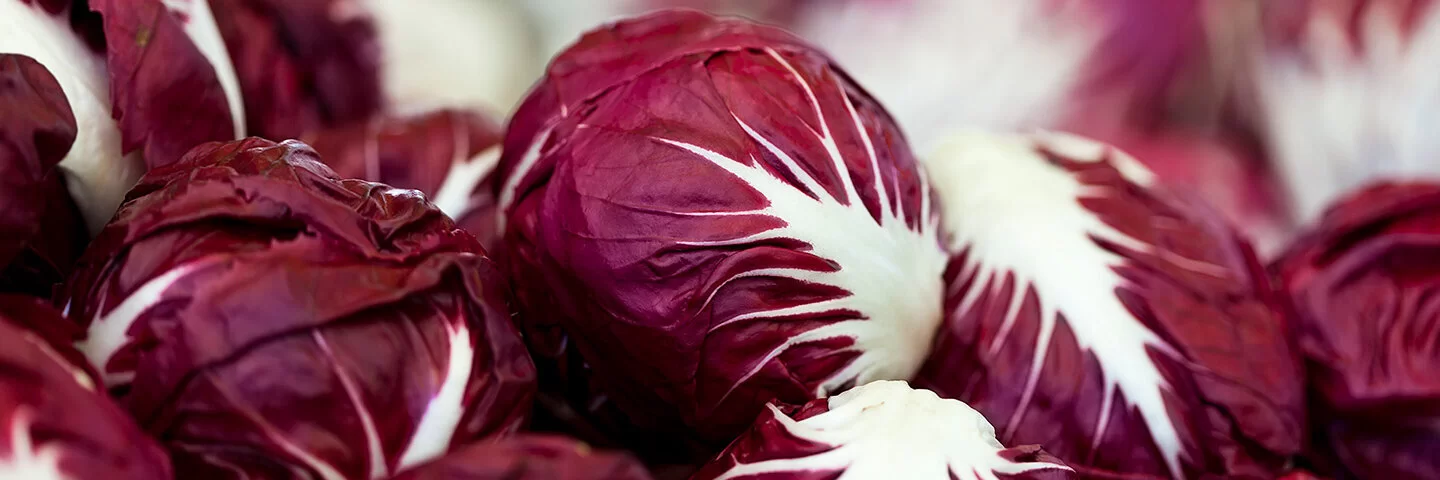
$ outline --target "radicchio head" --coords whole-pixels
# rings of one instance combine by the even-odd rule
[[[79,345],[123,405],[174,453],[178,473],[184,478],[381,478],[447,452],[450,446],[517,429],[528,411],[535,370],[510,319],[503,278],[474,240],[414,191],[337,177],[302,143],[251,139],[199,146],[177,164],[152,170],[131,193],[127,203],[86,252],[69,284],[68,315],[89,328]]]
[[[926,161],[943,207],[955,257],[947,273],[946,320],[931,357],[915,384],[966,402],[995,423],[1001,442],[1038,444],[1087,475],[1120,474],[1153,478],[1196,478],[1207,475],[1268,477],[1279,472],[1300,449],[1304,436],[1304,401],[1300,365],[1274,292],[1250,247],[1207,206],[1152,186],[1153,176],[1131,157],[1108,146],[1074,136],[1044,133],[1022,136],[971,133],[957,135]]]
[[[1308,377],[1318,405],[1312,419],[1320,442],[1319,457],[1335,460],[1356,478],[1440,478],[1440,433],[1435,427],[1440,420],[1440,350],[1440,314],[1435,309],[1440,273],[1440,183],[1380,183],[1354,193],[1333,205],[1281,258],[1274,268],[1289,294],[1300,325],[1302,349],[1309,363]]]
[[[498,174],[502,180],[498,199],[506,229],[502,258],[516,284],[524,319],[534,331],[562,327],[573,344],[536,334],[537,351],[546,356],[573,345],[594,370],[597,384],[636,421],[654,427],[689,426],[711,442],[724,442],[749,423],[770,399],[800,403],[873,380],[909,378],[919,366],[940,320],[941,274],[945,260],[929,188],[897,127],[881,107],[822,54],[781,30],[689,11],[666,11],[624,21],[592,31],[559,56],[509,124]]]

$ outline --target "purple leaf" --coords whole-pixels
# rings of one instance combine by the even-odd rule
[[[1321,440],[1316,456],[1337,461],[1357,478],[1425,478],[1440,475],[1440,432],[1434,428],[1440,416],[1440,380],[1433,373],[1440,365],[1440,316],[1435,304],[1440,247],[1440,185],[1424,182],[1375,184],[1338,201],[1273,266],[1289,294],[1300,326],[1301,345],[1309,365],[1308,378],[1318,404],[1312,425]]]

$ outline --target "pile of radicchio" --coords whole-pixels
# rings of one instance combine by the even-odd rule
[[[1440,478],[1440,311],[1431,300],[1439,267],[1440,184],[1415,177],[1439,174],[1422,113],[1435,99],[1440,12],[1427,0],[1246,1],[702,0],[411,0],[0,0],[0,479],[557,480],[1379,479]],[[761,22],[674,7],[745,13]]]

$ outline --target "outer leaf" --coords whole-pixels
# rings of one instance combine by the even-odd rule
[[[651,478],[637,461],[623,453],[593,451],[586,445],[563,437],[532,435],[478,443],[461,448],[446,456],[397,476],[392,480],[647,480]]]
[[[415,117],[378,119],[367,123],[309,133],[303,137],[342,178],[359,178],[419,190],[429,196],[439,209],[455,220],[459,226],[477,237],[489,250],[495,241],[494,169],[499,160],[500,128],[478,113],[444,110]]]
[[[1299,363],[1272,292],[1250,248],[1205,206],[1149,187],[1152,176],[1132,158],[1101,144],[1070,136],[1045,134],[1025,137],[959,134],[929,161],[953,237],[954,262],[948,271],[947,321],[917,385],[966,402],[995,422],[1001,442],[1042,444],[1056,456],[1093,476],[1107,472],[1150,477],[1194,478],[1209,475],[1265,477],[1276,474],[1301,447],[1304,412]]]
[[[194,146],[211,141],[236,139],[242,134],[243,116],[237,95],[226,91],[217,69],[229,74],[228,57],[207,47],[205,51],[192,40],[191,32],[206,28],[186,26],[211,21],[205,7],[172,11],[159,0],[91,0],[90,8],[103,16],[114,118],[119,122],[125,152],[141,149],[146,166],[153,168],[175,162]],[[200,0],[169,0],[175,5],[185,7]]]
[[[313,129],[363,120],[378,112],[383,100],[375,51],[378,47],[372,18],[360,15],[332,16],[331,12],[347,10],[339,7],[353,2],[338,0],[211,0],[218,26],[236,69],[248,112],[248,129],[252,134],[273,138],[296,138]]]
[[[753,427],[692,478],[696,480],[743,479],[867,479],[900,478],[922,480],[1073,479],[1074,471],[1035,446],[1006,448],[995,439],[995,430],[983,416],[960,401],[940,398],[931,391],[913,389],[902,381],[879,381],[854,388],[834,397],[813,400],[802,406],[778,406],[770,404]]]
[[[501,162],[499,203],[506,217],[505,257],[538,353],[558,354],[566,344],[552,330],[558,322],[594,369],[599,385],[632,419],[649,428],[691,427],[710,442],[723,442],[745,427],[771,398],[800,403],[864,382],[911,376],[923,358],[939,320],[941,271],[944,261],[928,187],[897,128],[883,110],[822,55],[780,30],[693,12],[670,11],[628,20],[591,32],[556,59],[509,125]]]
[[[186,34],[194,45],[214,69],[217,79],[223,88],[234,132],[232,138],[240,138],[245,136],[245,122],[246,117],[237,74],[211,9],[209,1],[195,0],[161,0],[169,13],[180,21]]]
[[[60,315],[36,299],[0,296],[0,373],[0,435],[0,478],[36,480],[106,479],[127,480],[150,480],[171,477],[170,465],[163,451],[126,417],[123,411],[97,390],[93,374],[67,361],[82,358],[66,343],[51,343],[64,337],[56,327],[67,323]],[[31,326],[47,330],[30,330]]]
[[[1433,428],[1440,414],[1440,380],[1432,374],[1440,363],[1440,317],[1434,308],[1440,236],[1435,219],[1440,218],[1440,183],[1393,183],[1373,185],[1338,202],[1274,266],[1290,295],[1301,326],[1303,350],[1310,364],[1309,379],[1321,406],[1312,418],[1322,441],[1320,456],[1336,459],[1357,478],[1425,478],[1440,475],[1440,434]]]
[[[32,58],[16,54],[0,54],[0,111],[6,112],[0,119],[0,270],[8,265],[27,249],[32,250],[40,235],[48,200],[57,192],[63,193],[63,186],[57,166],[73,145],[77,131],[76,121],[60,85],[47,69]]]
[[[99,18],[84,8],[72,9],[68,1],[31,2],[27,0],[0,0],[0,52],[13,52],[32,57],[52,73],[64,92],[74,116],[77,129],[74,143],[60,164],[69,190],[89,227],[98,230],[114,213],[126,191],[140,176],[143,166],[138,157],[122,156],[119,127],[111,116],[111,101],[104,55],[104,37]]]
[[[509,317],[502,279],[476,242],[414,191],[336,177],[304,144],[249,140],[200,146],[178,164],[152,170],[131,193],[130,201],[92,244],[70,284],[69,315],[87,325],[90,335],[79,345],[132,414],[173,451],[181,477],[192,478],[380,478],[444,453],[450,446],[491,434],[515,431],[526,416],[535,374]]]

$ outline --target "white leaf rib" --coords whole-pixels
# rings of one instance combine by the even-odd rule
[[[676,244],[688,246],[710,247],[711,246],[729,246],[749,244],[779,238],[774,230],[768,230],[744,236],[728,239],[705,241],[677,241]],[[743,214],[751,215],[762,214],[760,211],[743,212]],[[742,212],[736,212],[739,216]]]
[[[746,216],[763,214],[763,210],[743,210],[741,211],[704,211],[666,212],[674,215],[699,217],[710,216]],[[701,245],[705,244],[705,242],[681,242],[686,244]]]
[[[879,209],[882,213],[880,221],[882,225],[886,222],[894,220],[899,216],[891,212],[892,208],[887,201],[890,197],[884,185],[882,170],[873,143],[864,126],[863,120],[856,110],[848,94],[842,94],[843,102],[865,149],[867,157],[870,161],[877,201],[881,202]],[[902,202],[894,202],[898,208]]]
[[[119,304],[103,315],[97,313],[89,328],[85,339],[77,342],[76,346],[101,375],[105,385],[112,387],[128,383],[134,377],[132,372],[110,372],[106,367],[111,359],[129,340],[129,330],[139,317],[162,300],[166,291],[182,279],[198,270],[217,263],[217,259],[203,259],[176,267],[147,281],[131,293]]]
[[[1011,439],[1028,411],[1035,394],[1039,378],[1050,349],[1048,348],[1056,322],[1054,320],[1046,321],[1042,320],[1035,344],[1035,350],[1018,405],[1008,421],[1003,438]]]
[[[239,80],[231,58],[207,0],[162,0],[162,4],[170,11],[183,19],[183,31],[212,68],[220,85],[231,115],[232,129],[232,139],[239,139],[245,136],[246,118]]]
[[[843,309],[845,302],[841,299],[828,299],[822,301],[769,310],[762,310],[736,315],[718,323],[709,329],[707,333],[712,333],[727,326],[748,320],[767,318],[771,319],[820,312]]]
[[[463,312],[456,311],[446,322],[449,353],[445,371],[440,387],[422,415],[408,445],[400,457],[397,472],[442,455],[447,451],[465,410],[464,397],[465,389],[470,381],[476,351]]]
[[[361,393],[347,372],[338,361],[330,361],[332,371],[337,377],[351,404],[365,437],[370,466],[370,479],[376,479],[382,478],[390,474],[388,465],[374,420]],[[320,331],[314,330],[311,335],[315,342],[328,357],[334,358],[334,353]]]
[[[717,478],[723,479],[792,472],[837,472],[841,479],[866,480],[878,478],[898,478],[920,480],[949,480],[952,473],[958,478],[995,479],[1001,474],[1019,474],[1040,470],[1072,470],[1062,465],[1040,462],[1013,462],[999,455],[1005,447],[995,438],[993,427],[977,412],[960,401],[940,398],[932,392],[912,388],[901,381],[879,381],[855,387],[827,400],[829,410],[796,422],[772,405],[768,408],[783,430],[793,437],[831,448],[812,455],[736,464]]]
[[[732,112],[732,117],[751,138],[759,143],[781,161],[784,166],[811,192],[818,198],[823,198],[833,201],[833,196],[822,186],[789,155],[757,132]]]
[[[1106,388],[1104,393],[1091,442],[1090,449],[1090,457],[1087,461],[1093,460],[1094,456],[1102,442],[1108,429],[1110,413],[1115,395],[1115,389],[1110,389]]]
[[[90,231],[97,232],[111,219],[127,192],[142,175],[144,165],[138,150],[128,155],[122,154],[122,137],[119,126],[113,116],[106,60],[104,52],[96,53],[72,30],[67,15],[50,15],[43,10],[38,2],[0,2],[0,37],[0,52],[17,53],[31,57],[50,71],[61,88],[73,112],[76,129],[74,143],[60,164],[69,193],[81,212]]]
[[[860,202],[859,196],[850,177],[850,171],[833,138],[822,107],[811,86],[791,63],[773,49],[766,48],[765,51],[785,68],[803,90],[817,118],[821,130],[817,135],[831,160],[837,175],[842,182],[846,202]],[[859,133],[863,136],[865,133],[862,129]]]
[[[711,290],[706,300],[697,310],[703,310],[708,306],[723,287],[734,281],[746,278],[767,277],[787,278],[804,282],[832,286],[824,283],[824,272],[819,272],[808,270],[788,268],[760,268],[737,273],[729,276]]]
[[[791,347],[809,342],[833,338],[842,335],[835,330],[844,331],[843,325],[833,324],[803,332],[787,338],[785,342],[772,349],[749,370],[737,378],[724,393],[714,403],[720,406],[741,385],[747,382],[774,359],[787,351]],[[837,383],[848,383],[854,378],[832,378],[831,380]]]
[[[977,261],[974,273],[975,277],[972,281],[969,290],[965,294],[961,301],[953,311],[952,316],[960,317],[969,312],[981,298],[985,296],[992,287],[992,282],[996,282],[996,277],[993,270],[982,266]]]
[[[987,355],[993,357],[1005,343],[1018,318],[1020,312],[1023,308],[1023,303],[1029,290],[1027,285],[1016,283],[1013,287],[1012,297],[1010,303],[1007,307],[1006,314],[998,331],[987,351]]]
[[[836,448],[821,453],[805,457],[772,459],[748,464],[738,464],[714,480],[724,480],[768,473],[791,471],[811,471],[840,470],[846,468],[854,455],[846,449]],[[842,475],[841,479],[847,478]]]
[[[454,219],[458,219],[473,209],[474,192],[483,179],[492,172],[498,164],[500,156],[500,145],[495,145],[468,159],[458,158],[453,161],[442,183],[433,196],[433,203],[444,213]]]
[[[55,445],[36,445],[30,431],[32,424],[32,409],[23,405],[14,409],[9,421],[9,455],[0,454],[0,478],[31,480],[82,480],[70,476],[61,469],[60,463],[62,451]]]
[[[249,408],[241,408],[237,410],[245,417],[254,423],[263,435],[273,444],[319,476],[319,480],[349,480],[335,466],[313,455],[293,442],[288,437],[265,418]],[[222,394],[230,403],[235,403],[230,394],[222,388]]]
[[[535,138],[522,155],[520,160],[503,183],[497,202],[499,215],[496,215],[498,232],[505,232],[507,212],[516,199],[517,191],[520,182],[534,169],[540,158],[543,147],[553,133],[553,127],[548,127],[537,134]]]

